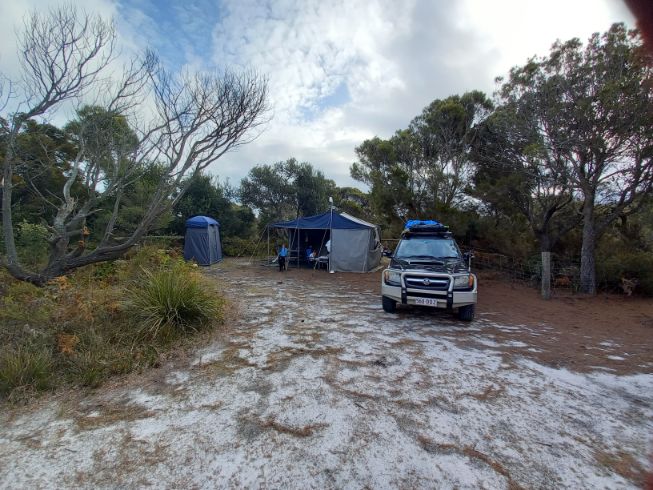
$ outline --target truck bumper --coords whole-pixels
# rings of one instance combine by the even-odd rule
[[[387,285],[382,279],[382,296],[387,297],[396,301],[400,304],[415,305],[419,305],[445,309],[452,309],[477,303],[477,296],[476,283],[473,290],[469,291],[444,291],[435,293],[424,294],[414,290],[403,288],[399,286]]]

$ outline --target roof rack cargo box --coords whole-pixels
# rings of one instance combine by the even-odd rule
[[[433,220],[408,220],[405,225],[404,233],[408,232],[411,233],[441,233],[449,231],[449,227],[437,221]]]

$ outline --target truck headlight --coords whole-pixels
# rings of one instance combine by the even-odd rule
[[[466,275],[461,275],[454,277],[454,283],[453,287],[458,290],[467,289],[473,289],[474,285],[474,276],[471,274],[464,274]]]
[[[400,286],[401,284],[401,273],[394,271],[389,270],[385,270],[384,273],[384,281],[386,284]]]

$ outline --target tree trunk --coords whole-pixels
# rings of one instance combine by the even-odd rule
[[[545,233],[540,233],[539,238],[541,254],[541,294],[543,299],[548,300],[551,298],[551,241],[549,236]]]
[[[596,295],[596,289],[595,252],[596,238],[596,234],[594,218],[594,195],[586,197],[583,207],[583,225],[581,255],[580,286],[580,291],[587,294]]]
[[[15,136],[12,132],[8,138],[3,165],[2,209],[2,231],[4,240],[5,252],[8,265],[18,267],[17,251],[14,238],[14,234],[11,205],[12,197],[13,163],[13,147]]]
[[[541,289],[541,294],[543,299],[548,300],[551,298],[551,252],[547,251],[541,251],[542,270]]]

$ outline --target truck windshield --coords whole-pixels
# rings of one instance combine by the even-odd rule
[[[412,238],[407,240],[402,240],[399,244],[393,256],[400,259],[415,258],[434,259],[453,258],[460,259],[460,252],[454,240],[450,239],[416,238]]]

